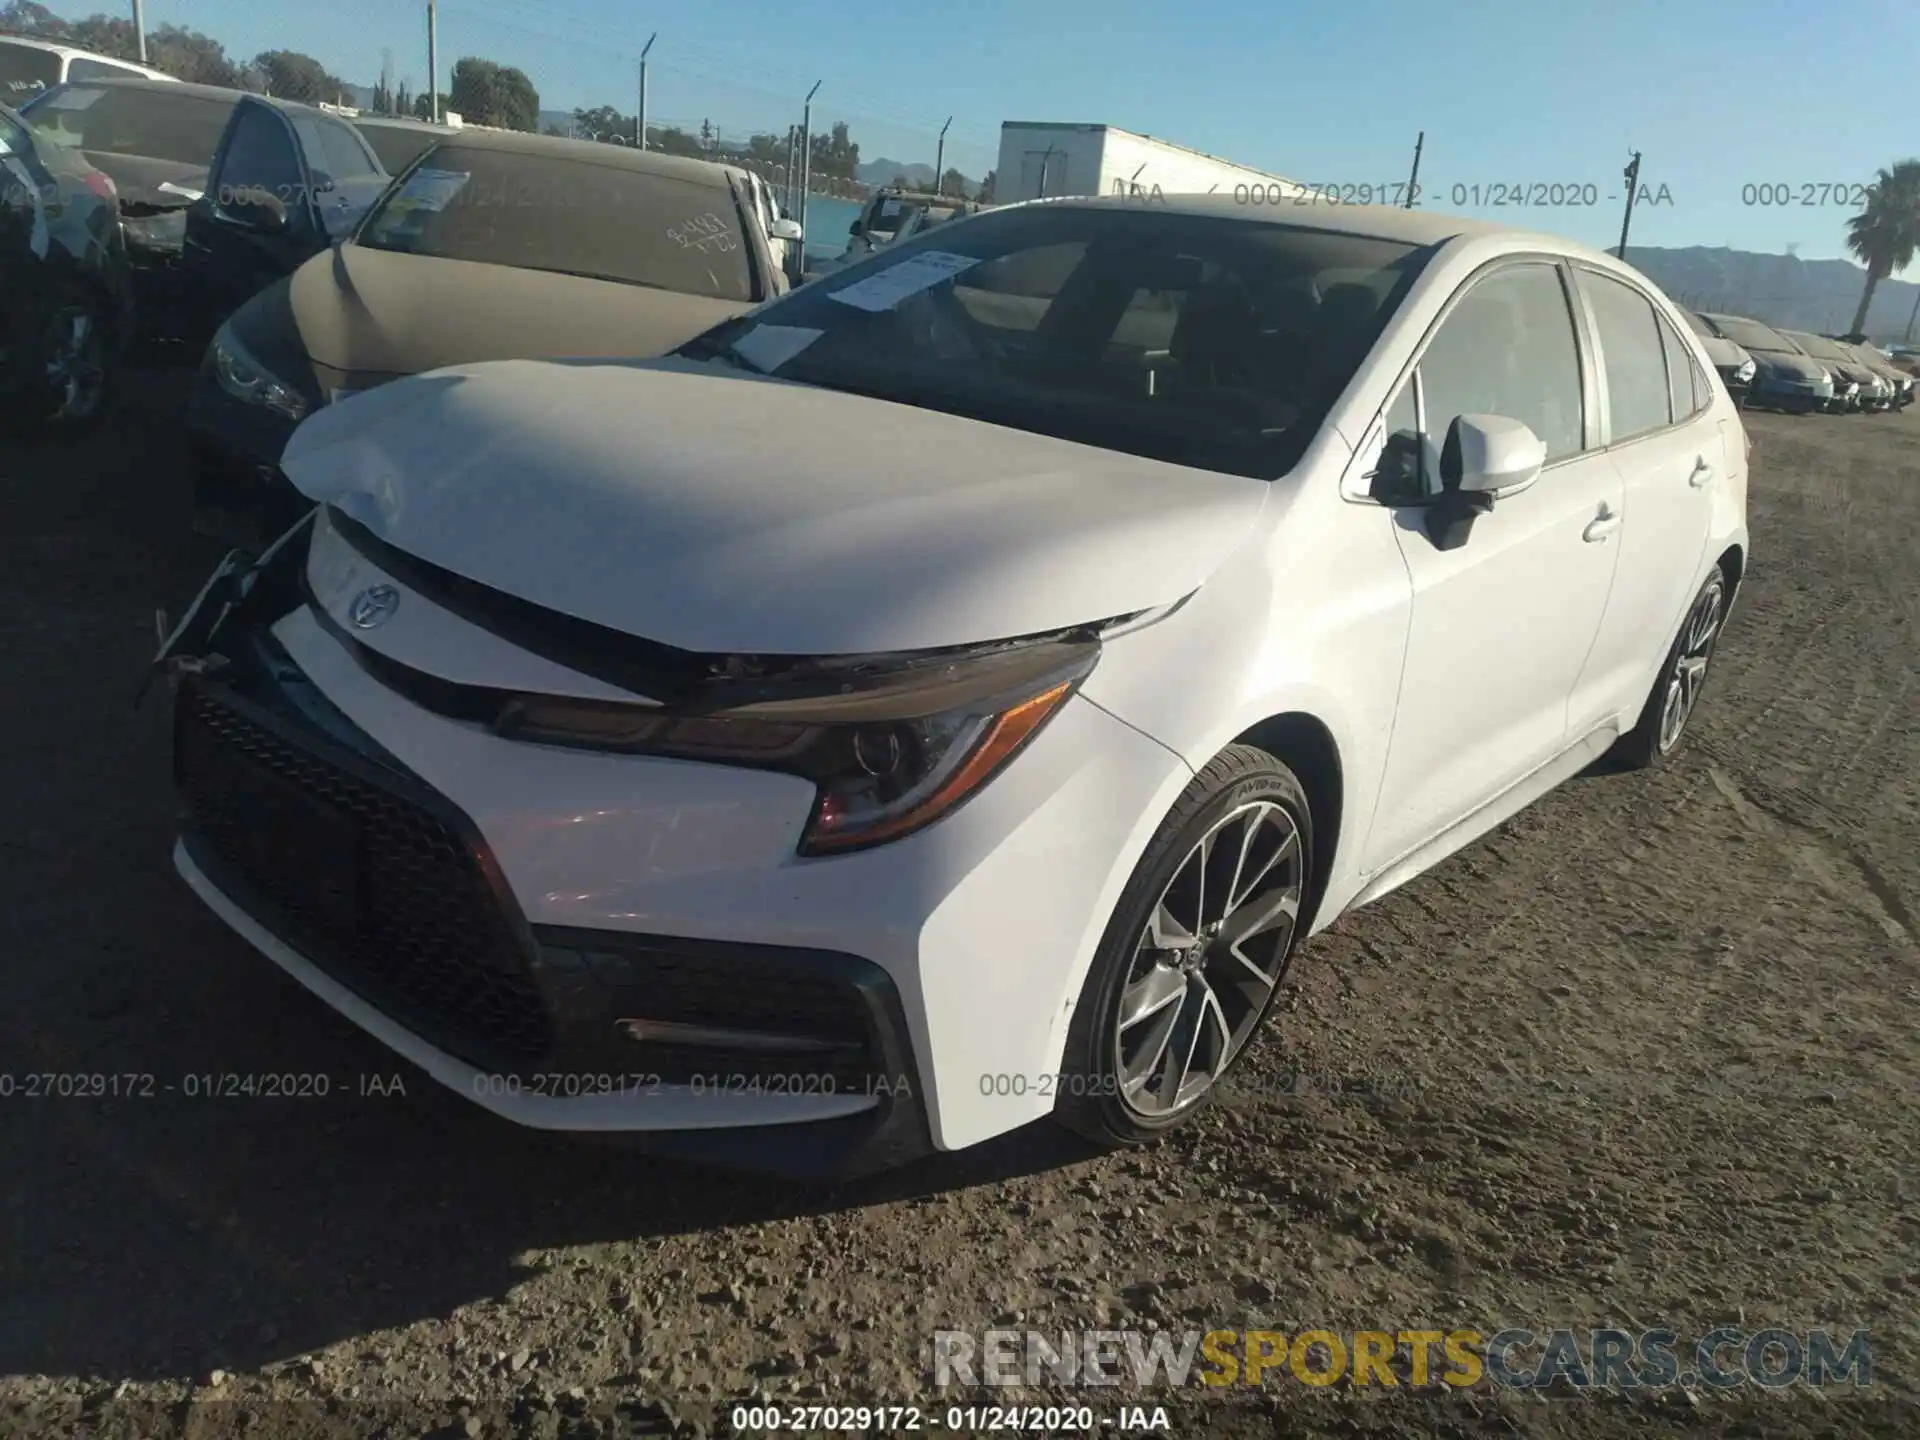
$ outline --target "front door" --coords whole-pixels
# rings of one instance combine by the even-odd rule
[[[1567,703],[1605,613],[1619,548],[1622,491],[1618,472],[1605,452],[1589,446],[1588,396],[1564,270],[1553,261],[1502,262],[1470,281],[1444,318],[1386,417],[1394,453],[1410,458],[1399,488],[1378,489],[1412,581],[1412,611],[1406,658],[1385,774],[1362,865],[1369,874],[1384,868],[1469,815],[1559,754],[1567,745]],[[1457,549],[1440,549],[1426,532],[1427,504],[1437,489],[1442,447],[1455,416],[1478,413],[1524,421],[1547,444],[1547,465],[1530,488],[1498,499]]]
[[[254,100],[238,104],[210,173],[206,194],[189,209],[184,247],[187,292],[204,334],[187,337],[204,342],[218,324],[265,286],[286,275],[326,244],[326,232],[317,220],[309,175],[291,126],[277,109]],[[263,194],[277,201],[286,219],[283,227],[265,227],[243,201]]]

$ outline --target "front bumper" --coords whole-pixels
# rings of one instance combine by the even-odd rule
[[[1050,1112],[1067,1021],[1113,903],[1158,817],[1190,774],[1175,756],[1083,699],[1071,700],[1009,767],[958,810],[910,838],[849,855],[803,861],[794,854],[813,788],[792,775],[518,743],[423,708],[383,684],[306,608],[275,625],[277,686],[308,698],[265,714],[246,711],[223,745],[257,757],[284,745],[293,782],[419,843],[362,842],[352,885],[376,922],[345,921],[363,943],[343,961],[314,917],[333,904],[306,881],[328,826],[227,819],[194,790],[192,742],[177,750],[189,812],[177,862],[191,885],[229,924],[327,1002],[455,1090],[521,1125],[640,1136],[648,1146],[801,1172],[843,1174],[895,1163],[929,1148],[960,1149]],[[833,1060],[633,1039],[619,1022],[634,1017],[842,1042]],[[456,620],[410,592],[402,604],[445,640]],[[438,652],[470,664],[491,637],[477,631]],[[748,1130],[791,1130],[778,1156]],[[180,706],[203,704],[213,687],[189,679]],[[529,1076],[578,1076],[538,1090]],[[420,938],[428,919],[447,933]]]
[[[1754,378],[1749,394],[1756,403],[1804,413],[1826,409],[1835,402],[1831,385],[1780,378],[1762,371]]]

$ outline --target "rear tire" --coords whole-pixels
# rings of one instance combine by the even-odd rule
[[[1643,769],[1661,766],[1681,747],[1708,676],[1711,661],[1727,611],[1728,584],[1721,566],[1715,565],[1690,604],[1679,631],[1666,656],[1634,729],[1620,738],[1607,758],[1618,769]]]
[[[1200,771],[1179,798],[1144,853],[1118,902],[1089,972],[1070,1025],[1054,1116],[1062,1125],[1106,1148],[1146,1144],[1189,1121],[1209,1104],[1221,1079],[1241,1061],[1272,1007],[1300,935],[1302,910],[1312,882],[1312,817],[1305,790],[1291,770],[1262,750],[1233,744]]]

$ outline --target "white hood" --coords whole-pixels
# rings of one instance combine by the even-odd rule
[[[455,367],[395,382],[318,412],[294,433],[282,468],[306,496],[337,508],[401,550],[526,601],[669,645],[709,653],[842,654],[916,650],[1045,632],[1171,602],[1194,590],[1247,534],[1271,487],[1260,481],[1176,466],[925,410],[746,374],[718,363],[507,361]]]

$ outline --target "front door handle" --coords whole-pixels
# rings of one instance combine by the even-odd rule
[[[1621,525],[1621,515],[1611,510],[1603,504],[1598,515],[1583,530],[1583,540],[1589,543],[1602,542]]]
[[[1701,456],[1697,458],[1693,469],[1689,476],[1689,485],[1693,488],[1700,488],[1711,480],[1713,473],[1713,468],[1705,457]]]

